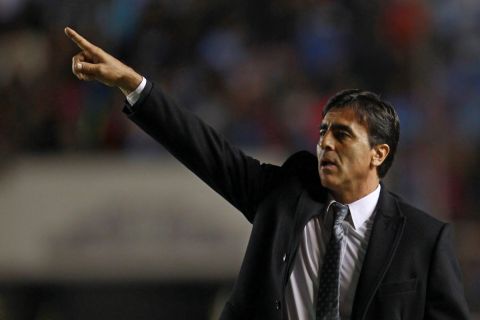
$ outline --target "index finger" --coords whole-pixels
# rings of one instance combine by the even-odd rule
[[[94,45],[84,38],[82,36],[72,29],[68,27],[67,26],[64,30],[66,35],[74,42],[78,45],[77,46],[83,50],[87,50],[87,51],[91,50],[94,46]]]

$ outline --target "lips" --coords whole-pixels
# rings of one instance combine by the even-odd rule
[[[328,160],[322,160],[321,162],[321,166],[331,165],[335,165],[336,164],[332,161]]]
[[[332,159],[324,158],[323,160],[322,158],[320,164],[323,165],[337,165],[336,161],[335,161]]]
[[[320,162],[320,167],[326,169],[334,169],[332,168],[338,167],[337,162],[331,159],[322,159]]]

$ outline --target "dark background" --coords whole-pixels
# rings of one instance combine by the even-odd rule
[[[317,140],[322,106],[328,97],[342,88],[364,88],[378,93],[395,105],[401,119],[401,138],[397,158],[386,180],[388,186],[417,206],[455,225],[457,249],[465,280],[465,289],[472,313],[480,313],[480,257],[477,250],[480,240],[480,148],[480,2],[465,0],[305,1],[285,0],[272,1],[118,0],[50,1],[2,0],[0,4],[0,186],[8,186],[16,164],[24,159],[58,162],[73,155],[88,158],[109,157],[135,159],[140,156],[161,163],[168,158],[165,151],[128,122],[121,112],[123,97],[119,91],[97,84],[78,81],[71,73],[71,58],[78,50],[63,34],[64,26],[71,26],[88,39],[124,61],[150,80],[158,82],[182,105],[192,110],[236,144],[262,158],[262,154],[274,154],[279,161],[291,152],[301,149],[313,151]],[[41,281],[5,276],[1,280],[0,319],[208,319],[214,316],[217,296],[226,296],[235,276],[233,271],[229,276],[177,281],[164,278],[134,281],[127,275],[114,281],[58,281],[46,278]],[[0,204],[0,215],[13,212]]]

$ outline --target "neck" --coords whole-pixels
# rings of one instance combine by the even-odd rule
[[[369,181],[358,186],[347,186],[343,187],[338,191],[330,190],[333,197],[337,201],[343,204],[349,204],[354,202],[364,197],[374,191],[378,187],[379,183],[379,178]]]

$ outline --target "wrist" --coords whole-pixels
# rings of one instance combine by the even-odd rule
[[[139,86],[142,81],[143,77],[133,70],[133,69],[129,68],[128,70],[122,78],[118,87],[122,92],[125,96],[132,92]]]

